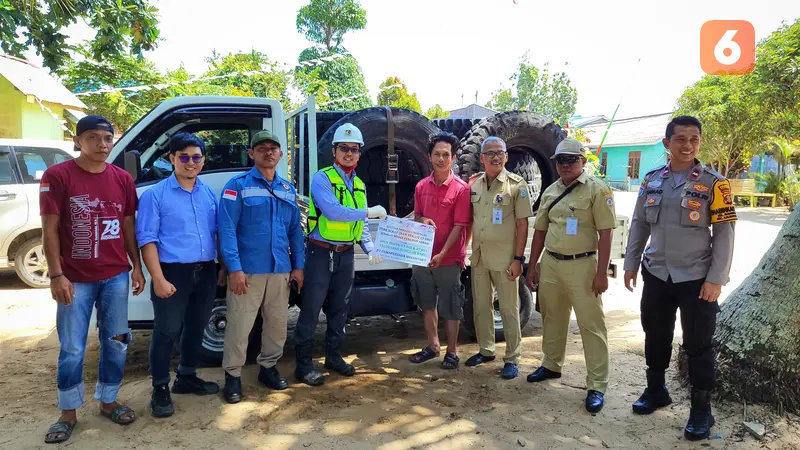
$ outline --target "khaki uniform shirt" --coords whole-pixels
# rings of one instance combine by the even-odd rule
[[[516,244],[516,220],[529,218],[533,215],[531,198],[526,181],[521,177],[504,169],[489,186],[485,174],[480,174],[470,179],[473,221],[472,254],[470,260],[472,266],[480,266],[493,271],[506,271],[513,261]]]
[[[597,250],[599,237],[598,230],[616,229],[616,217],[612,190],[601,181],[589,175],[585,171],[573,182],[579,184],[552,208],[550,206],[567,188],[560,178],[546,189],[542,195],[539,209],[534,226],[535,230],[546,231],[545,248],[551,252],[567,255],[574,255]],[[577,234],[567,234],[567,221],[573,217],[577,220]]]
[[[669,165],[662,166],[647,173],[642,181],[631,224],[624,266],[625,271],[637,272],[644,251],[644,265],[650,273],[664,282],[671,278],[676,283],[704,279],[709,282],[722,285],[728,282],[732,259],[734,240],[734,225],[737,217],[732,200],[729,181],[717,172],[706,168],[698,160],[687,176],[680,180],[673,174]]]

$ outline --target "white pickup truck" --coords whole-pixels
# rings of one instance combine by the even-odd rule
[[[280,137],[284,156],[278,168],[279,175],[292,181],[297,187],[301,209],[306,217],[310,177],[318,170],[317,131],[317,114],[313,98],[296,112],[285,115],[279,101],[263,98],[209,96],[205,97],[178,97],[163,102],[142,118],[118,140],[109,156],[109,162],[124,168],[134,177],[138,195],[172,173],[172,167],[167,157],[169,137],[180,131],[193,133],[205,141],[207,146],[207,160],[200,178],[219,194],[226,182],[234,175],[251,169],[252,162],[247,155],[250,136],[265,128]],[[349,315],[354,317],[404,313],[416,310],[408,288],[412,269],[409,265],[388,261],[372,266],[358,248],[356,256],[356,273]],[[218,364],[221,360],[226,322],[225,287],[218,289],[217,298],[203,338],[203,359],[206,364]],[[149,274],[144,270],[148,285],[143,295],[129,297],[129,324],[133,329],[153,328],[153,311],[150,297]],[[533,294],[520,282],[520,317],[524,327],[534,310]],[[614,262],[623,256],[628,219],[620,218],[620,225],[615,233],[612,254]],[[474,335],[471,322],[471,298],[467,299],[465,328]],[[502,323],[498,313],[496,317],[496,333],[502,340]],[[261,322],[259,318],[250,337],[258,338]],[[373,219],[369,225],[374,237],[378,223]],[[289,298],[290,306],[298,303],[297,293]],[[470,286],[468,269],[464,274],[465,285]],[[407,127],[399,126],[397,132],[401,135]],[[398,139],[398,151],[402,152],[402,139]],[[368,141],[363,152],[372,151]],[[403,193],[408,187],[397,186]],[[388,132],[391,140],[395,130]],[[320,148],[321,160],[325,154]]]

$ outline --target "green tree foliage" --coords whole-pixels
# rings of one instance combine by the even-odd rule
[[[254,50],[249,53],[231,53],[224,55],[213,52],[211,56],[206,58],[209,68],[202,78],[224,75],[239,74],[229,77],[207,81],[209,94],[273,98],[280,101],[286,111],[291,107],[288,89],[292,84],[292,75],[291,71],[270,60],[266,54]]]
[[[298,32],[304,35],[310,41],[323,46],[329,52],[336,51],[343,53],[341,46],[344,34],[350,31],[365,29],[366,23],[366,12],[356,0],[311,0],[309,4],[301,8],[298,12],[296,22]]]
[[[764,108],[773,131],[776,136],[792,139],[800,138],[800,17],[791,24],[784,23],[781,27],[759,43],[756,53],[757,58],[754,70],[751,74],[744,76],[751,84],[752,89],[757,100]]]
[[[707,75],[683,93],[677,102],[678,108],[675,115],[686,114],[698,117],[703,125],[703,138],[699,157],[705,162],[710,163],[724,176],[738,172],[747,165],[752,155],[764,149],[765,139],[765,125],[761,108],[754,100],[752,90],[747,78],[742,76],[721,76]]]
[[[441,105],[437,104],[430,108],[429,108],[425,114],[426,117],[432,120],[435,119],[440,119],[449,117],[449,111],[445,111]]]
[[[34,48],[43,58],[45,66],[54,71],[68,63],[70,59],[70,47],[63,29],[80,21],[96,31],[95,37],[89,44],[92,58],[97,61],[116,56],[122,56],[129,52],[140,57],[143,51],[155,48],[159,35],[157,10],[144,0],[0,0],[0,47],[6,53],[20,57],[29,48]]]
[[[380,91],[377,98],[377,104],[383,106],[389,106],[411,110],[420,113],[422,112],[421,107],[417,98],[416,94],[410,94],[405,83],[399,77],[388,77],[385,81],[380,84]]]
[[[541,70],[530,63],[527,53],[522,58],[516,72],[511,76],[512,87],[493,92],[492,100],[486,104],[487,108],[497,111],[526,110],[552,117],[560,124],[566,124],[569,117],[574,114],[577,101],[577,89],[573,87],[567,74],[563,72],[551,73],[547,63]]]

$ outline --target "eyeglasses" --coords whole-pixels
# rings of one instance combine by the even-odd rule
[[[562,165],[570,165],[580,161],[580,156],[557,156],[556,159],[557,164]]]
[[[355,155],[359,154],[360,152],[360,147],[343,145],[338,145],[335,147],[345,153],[351,153]]]
[[[487,156],[488,158],[501,157],[506,154],[506,151],[487,151],[480,154]]]
[[[191,155],[181,154],[183,155],[178,155],[178,158],[180,162],[185,164],[190,162],[190,159],[193,163],[197,164],[203,161],[204,156],[202,155],[197,154]]]

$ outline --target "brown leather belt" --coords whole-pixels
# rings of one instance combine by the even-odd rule
[[[546,250],[549,255],[556,259],[561,260],[573,260],[585,258],[594,255],[597,251],[593,251],[571,255],[566,255],[553,252]]]
[[[334,252],[344,252],[348,251],[353,248],[353,244],[345,244],[335,245],[330,243],[309,238],[308,241],[318,246]]]

